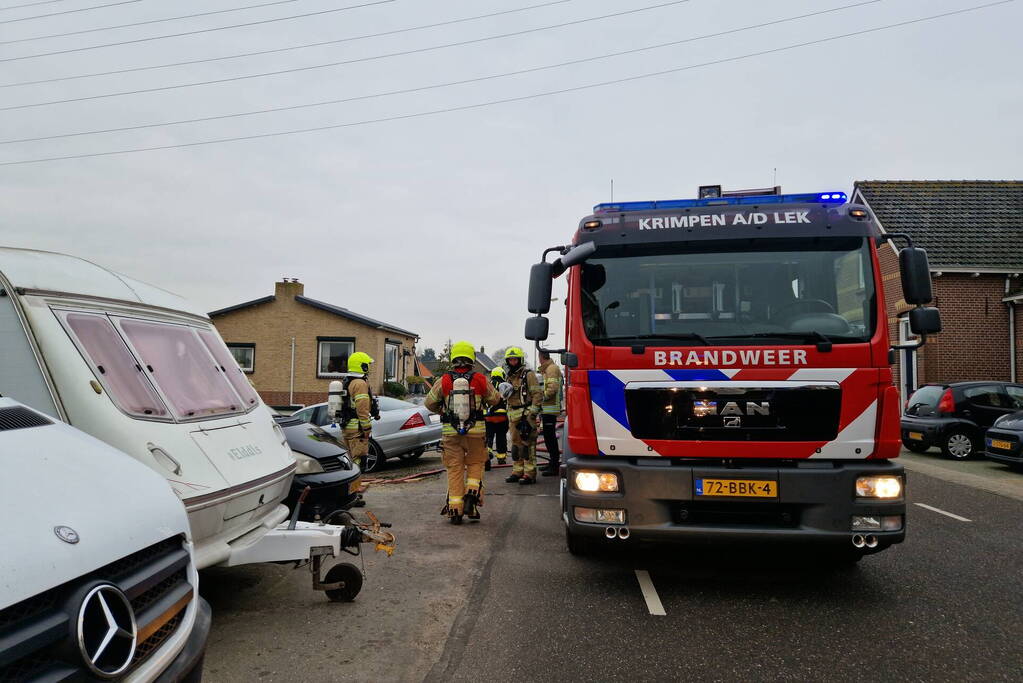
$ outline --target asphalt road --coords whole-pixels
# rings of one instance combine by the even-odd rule
[[[451,527],[439,516],[444,480],[381,485],[366,494],[372,510],[395,525],[400,547],[394,557],[364,556],[368,573],[364,591],[353,604],[332,604],[308,588],[308,572],[265,566],[203,572],[201,589],[214,606],[214,624],[207,656],[206,680],[542,681],[559,680],[1023,680],[1023,475],[975,474],[1020,494],[1011,497],[958,482],[958,469],[940,478],[909,467],[907,542],[840,571],[818,562],[814,555],[759,548],[618,552],[578,559],[565,552],[554,479],[529,488],[502,483],[503,471],[490,476],[482,523]]]

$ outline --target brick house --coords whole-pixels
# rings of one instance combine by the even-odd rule
[[[375,391],[381,392],[384,381],[404,382],[414,371],[415,345],[418,340],[417,334],[334,305],[304,296],[304,285],[295,279],[275,283],[275,294],[208,313],[235,357],[266,403],[270,405],[309,405],[325,401],[329,382],[347,371],[347,357],[356,350],[369,353],[375,360],[370,373],[370,382]]]
[[[907,233],[916,245],[928,251],[936,307],[941,311],[943,332],[930,338],[921,350],[899,350],[893,373],[903,397],[923,383],[980,380],[1017,381],[1023,371],[1023,325],[1016,307],[1023,298],[1023,181],[860,181],[855,183],[852,201],[869,207],[884,232]],[[896,250],[886,243],[879,252],[893,343],[913,342],[905,315],[911,307],[903,300]]]

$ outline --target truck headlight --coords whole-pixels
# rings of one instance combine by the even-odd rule
[[[860,498],[895,499],[902,497],[902,476],[883,475],[885,476],[868,476],[858,477],[855,482],[856,496]]]
[[[617,474],[609,472],[581,471],[577,471],[574,475],[575,489],[585,492],[616,492],[619,490]]]
[[[293,451],[293,456],[297,462],[296,473],[300,475],[322,473],[325,471],[322,465],[315,459],[306,455],[299,453]]]

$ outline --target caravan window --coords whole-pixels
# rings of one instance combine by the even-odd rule
[[[133,415],[151,417],[167,417],[167,409],[117,332],[104,315],[69,313],[64,318],[67,325],[77,339],[80,347],[92,365],[103,387],[114,403],[123,411]]]
[[[260,400],[258,395],[248,380],[243,370],[235,361],[234,357],[217,334],[210,330],[201,330],[197,332],[235,390],[242,399],[247,408],[258,405]]]
[[[119,318],[120,328],[144,364],[154,382],[166,398],[177,418],[189,419],[243,411],[244,406],[204,344],[199,339],[193,329],[186,326]]]

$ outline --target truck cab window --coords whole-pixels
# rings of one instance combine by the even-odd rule
[[[584,328],[588,337],[595,342],[627,344],[637,339],[699,334],[706,338],[723,337],[736,344],[745,336],[760,343],[772,343],[767,335],[819,331],[837,343],[867,341],[873,333],[875,300],[866,242],[861,238],[833,238],[803,244],[784,239],[753,242],[747,251],[674,252],[673,245],[651,247],[648,254],[620,253],[592,259],[582,267],[580,285]]]

